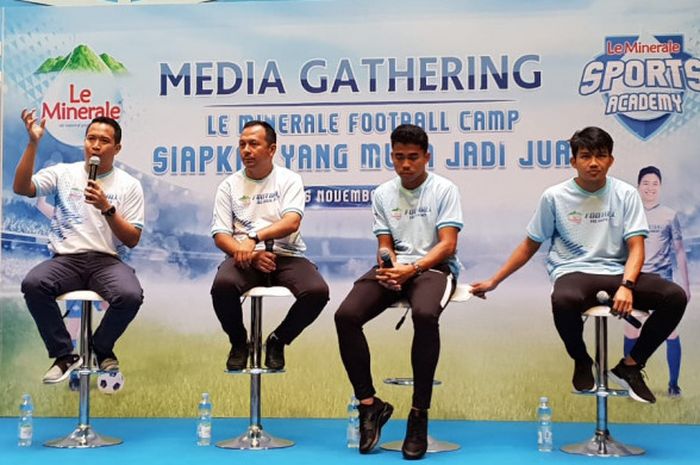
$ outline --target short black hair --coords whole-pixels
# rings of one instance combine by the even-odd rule
[[[243,127],[245,129],[254,126],[262,126],[265,131],[265,139],[267,143],[271,145],[276,143],[277,138],[275,130],[270,124],[264,121],[260,120],[252,120],[245,123]]]
[[[429,144],[427,134],[421,127],[411,124],[403,124],[396,127],[391,134],[391,142],[392,148],[397,143],[417,145],[423,150],[427,152]]]
[[[657,176],[659,180],[659,182],[662,182],[662,176],[660,171],[657,167],[653,166],[648,166],[641,169],[640,170],[638,174],[638,185],[640,184],[643,177],[649,174],[653,174]]]
[[[87,127],[85,132],[86,136],[90,128],[93,124],[98,123],[106,124],[112,127],[114,131],[114,138],[115,144],[120,144],[122,137],[122,131],[121,127],[118,122],[114,119],[109,117],[104,116],[100,116],[92,119],[92,120]]]
[[[580,149],[586,149],[592,152],[597,153],[605,151],[612,156],[613,150],[613,140],[609,133],[598,127],[590,126],[575,132],[569,141],[573,156],[576,157]]]

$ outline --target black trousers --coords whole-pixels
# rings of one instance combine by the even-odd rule
[[[335,315],[335,321],[339,342],[341,357],[357,398],[362,399],[372,397],[376,392],[373,385],[370,366],[370,353],[367,341],[363,331],[363,325],[380,314],[389,306],[401,298],[406,298],[411,306],[411,315],[414,327],[414,334],[411,352],[411,359],[414,381],[413,406],[420,409],[429,409],[431,400],[434,376],[440,352],[439,317],[454,290],[454,280],[446,269],[442,271],[431,269],[405,283],[401,292],[392,291],[380,285],[376,279],[376,268],[373,268],[355,282],[352,289],[340,306]]]
[[[599,304],[596,298],[597,291],[604,290],[612,297],[618,289],[623,275],[600,275],[577,272],[563,275],[555,281],[551,301],[555,325],[570,357],[576,360],[585,360],[588,356],[583,337],[583,321],[580,314],[589,308]],[[654,310],[644,325],[639,338],[630,355],[639,364],[644,365],[649,358],[674,330],[683,316],[687,302],[687,298],[682,288],[676,284],[652,273],[642,273],[638,278],[633,294],[633,308],[640,310]]]
[[[302,257],[276,256],[277,269],[271,274],[272,286],[286,286],[296,299],[286,316],[274,332],[281,342],[289,344],[309,325],[317,318],[329,299],[329,288],[313,263]],[[242,294],[254,287],[267,285],[267,274],[253,268],[243,269],[236,266],[233,258],[227,258],[218,268],[211,290],[214,309],[223,329],[228,336],[231,344],[239,346],[247,341],[247,333],[243,323],[242,308],[240,299]]]

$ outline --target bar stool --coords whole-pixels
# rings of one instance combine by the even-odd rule
[[[459,444],[438,440],[428,434],[427,440],[428,444],[427,453],[445,452],[457,450],[461,447]],[[472,297],[471,290],[471,286],[464,284],[458,284],[449,302],[465,302]],[[414,382],[413,378],[387,378],[382,381],[386,384],[398,386],[413,386]],[[381,444],[380,448],[385,450],[394,451],[402,451],[403,440],[397,440]],[[401,299],[390,306],[390,308],[400,308],[406,310],[411,307],[407,300]],[[433,379],[433,386],[439,386],[443,382]]]
[[[57,297],[57,301],[76,300],[82,301],[81,323],[80,330],[80,355],[82,359],[82,364],[78,370],[79,378],[79,422],[77,428],[66,437],[52,440],[45,443],[46,447],[67,448],[92,448],[122,444],[121,439],[106,436],[102,436],[95,432],[90,424],[90,377],[93,372],[97,374],[98,370],[91,368],[92,352],[92,301],[105,301],[99,294],[88,290],[78,290],[63,294]]]
[[[608,385],[607,334],[607,318],[616,316],[611,314],[610,306],[601,305],[590,308],[582,314],[585,318],[593,317],[595,321],[596,359],[596,385],[593,391],[576,394],[596,396],[596,428],[594,436],[589,440],[579,443],[563,446],[562,451],[572,454],[600,457],[617,457],[635,455],[641,455],[645,453],[644,449],[638,447],[625,445],[613,439],[610,434],[608,427],[607,404],[608,397],[628,397],[628,390],[610,389]],[[638,318],[643,317],[646,313],[634,309],[632,315]]]
[[[262,303],[263,297],[288,297],[293,295],[286,287],[274,286],[272,287],[255,287],[243,294],[243,299],[251,297],[251,352],[250,367],[243,370],[226,372],[232,374],[247,374],[251,376],[250,393],[250,423],[247,431],[237,437],[217,442],[216,446],[221,448],[245,450],[260,450],[290,447],[295,443],[286,439],[276,438],[264,431],[261,422],[261,374],[283,373],[284,369],[276,370],[261,367],[262,339]]]

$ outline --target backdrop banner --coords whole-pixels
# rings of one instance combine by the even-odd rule
[[[215,191],[221,181],[241,167],[237,141],[243,123],[263,118],[278,130],[277,163],[301,174],[306,188],[306,208],[301,229],[308,253],[330,285],[331,300],[316,323],[287,349],[287,374],[266,378],[263,392],[265,416],[342,417],[351,392],[339,355],[332,316],[357,277],[376,261],[370,204],[375,187],[394,176],[388,136],[399,123],[424,126],[430,137],[430,170],[454,181],[460,189],[464,219],[459,244],[463,284],[490,277],[520,240],[544,188],[576,175],[569,165],[569,137],[584,126],[600,126],[613,135],[615,162],[609,174],[637,186],[639,169],[652,165],[662,172],[663,185],[651,193],[679,219],[669,253],[676,266],[672,277],[691,293],[698,291],[700,173],[700,12],[694,2],[670,0],[666,2],[446,2],[362,1],[253,2],[111,8],[2,8],[2,241],[0,333],[0,415],[12,415],[23,391],[35,396],[37,415],[74,415],[76,395],[63,386],[45,387],[39,382],[49,360],[20,293],[20,282],[29,269],[48,256],[46,245],[53,199],[22,198],[11,191],[15,168],[28,140],[19,112],[32,107],[46,119],[47,132],[40,145],[35,169],[83,159],[82,141],[87,124],[94,116],[112,116],[123,125],[123,140],[116,164],[141,180],[146,198],[146,223],[140,244],[125,257],[142,281],[146,303],[116,347],[126,383],[114,396],[94,396],[95,416],[190,416],[202,391],[211,392],[216,416],[247,416],[248,380],[223,373],[229,346],[211,307],[210,286],[222,257],[209,234]],[[449,305],[441,318],[442,347],[431,416],[438,418],[532,420],[539,395],[551,397],[557,420],[588,421],[593,417],[593,400],[571,395],[571,363],[553,325],[549,300],[551,286],[544,268],[546,243],[534,259],[484,300]],[[679,383],[682,397],[668,398],[669,372],[665,344],[648,363],[649,384],[660,399],[655,407],[612,399],[612,421],[694,423],[700,420],[700,373],[700,342],[692,335],[700,331],[699,306],[693,296],[678,331],[683,349]],[[385,377],[410,376],[411,324],[393,330],[400,313],[390,309],[366,326],[378,394],[407,411],[411,390],[382,385]],[[265,335],[285,316],[290,300],[265,301]],[[623,324],[610,322],[610,365],[622,356]],[[593,354],[592,323],[585,330]]]

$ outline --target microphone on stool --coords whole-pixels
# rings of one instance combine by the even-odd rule
[[[88,161],[89,167],[89,180],[95,181],[97,178],[97,174],[100,163],[100,158],[96,156],[91,156]]]
[[[615,314],[612,310],[612,301],[608,293],[603,290],[599,290],[596,295],[596,298],[600,304],[605,305],[611,307],[611,313]],[[626,314],[621,317],[637,329],[641,328],[642,324],[639,320],[630,314]]]
[[[264,241],[265,247],[265,251],[268,252],[273,252],[274,246],[274,239],[268,239]],[[267,273],[266,276],[266,286],[268,287],[272,287],[272,280],[271,273]]]

